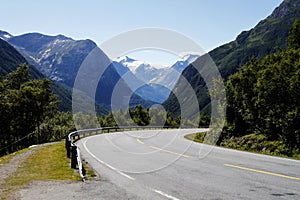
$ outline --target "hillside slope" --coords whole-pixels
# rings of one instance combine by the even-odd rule
[[[62,84],[68,88],[73,88],[75,80],[82,63],[91,52],[91,51],[98,46],[91,40],[76,40],[62,35],[52,36],[36,33],[29,33],[17,36],[13,36],[5,31],[0,31],[0,37],[3,38],[12,45],[27,59],[29,63],[37,67],[37,69],[54,82]],[[111,95],[116,84],[121,78],[115,69],[109,66],[99,81],[99,86],[97,89],[97,94],[96,98],[97,104],[101,105],[107,109],[110,109],[111,99]],[[132,105],[141,104],[146,108],[155,103],[151,101],[145,100],[138,95],[133,95],[132,100]],[[106,66],[98,66],[100,69]],[[124,82],[124,87],[127,85]]]
[[[244,31],[237,36],[236,40],[223,45],[209,52],[209,54],[217,66],[224,80],[227,80],[228,77],[238,71],[239,67],[246,63],[251,57],[261,58],[264,56],[275,52],[278,47],[283,48],[287,46],[287,39],[289,31],[295,19],[300,17],[300,0],[285,0],[274,10],[272,14],[265,19],[259,22],[255,27],[248,31]],[[210,111],[210,100],[204,80],[194,67],[193,68],[193,63],[184,70],[182,74],[190,83],[196,93],[199,103],[199,108],[208,112]],[[165,108],[177,116],[180,112],[180,108],[175,96],[171,94],[166,102],[164,103]],[[205,59],[205,55],[195,60],[194,65],[201,62],[201,60]],[[181,80],[179,80],[173,90],[179,90],[180,88]]]
[[[16,70],[19,65],[23,63],[28,63],[26,59],[12,46],[4,40],[0,39],[0,75],[4,76],[11,72]],[[58,83],[53,82],[52,86],[52,90],[58,97],[61,102],[61,104],[59,108],[61,111],[69,111],[72,109],[71,90],[63,86]],[[35,79],[42,79],[46,77],[40,72],[32,65],[29,65],[29,68],[30,78]]]

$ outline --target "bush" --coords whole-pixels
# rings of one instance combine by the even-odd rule
[[[287,146],[284,142],[276,140],[270,142],[264,134],[260,134],[252,133],[254,134],[250,134],[240,137],[233,137],[225,139],[220,143],[220,146],[236,149],[241,150],[256,152],[272,155],[281,156],[287,156],[296,158],[300,158],[299,149],[292,149]]]

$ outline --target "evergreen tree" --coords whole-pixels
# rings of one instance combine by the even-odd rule
[[[40,125],[46,117],[52,117],[57,110],[58,103],[55,95],[52,94],[50,87],[51,82],[47,79],[39,80],[29,80],[28,65],[23,64],[15,71],[2,78],[0,85],[0,116],[1,124],[0,139],[0,149],[8,145],[8,149],[3,149],[11,152],[15,149],[23,148],[39,141],[40,136],[39,131],[39,127]],[[36,138],[28,136],[26,141],[22,138],[36,131]],[[22,139],[22,141],[13,146],[12,143]]]
[[[299,18],[295,20],[292,28],[291,28],[289,36],[287,40],[288,40],[289,46],[296,49],[300,48],[300,18]]]

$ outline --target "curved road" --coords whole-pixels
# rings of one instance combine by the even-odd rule
[[[95,170],[100,174],[103,181],[109,181],[121,190],[126,192],[126,197],[119,194],[115,191],[111,193],[108,190],[107,199],[198,199],[231,199],[300,199],[300,161],[275,157],[227,149],[196,143],[186,140],[183,136],[190,133],[205,131],[205,129],[181,129],[177,130],[156,130],[134,131],[99,135],[85,138],[78,142],[83,158],[90,163]]]

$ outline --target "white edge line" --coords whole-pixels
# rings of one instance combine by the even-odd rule
[[[174,197],[163,192],[159,190],[153,189],[151,190],[161,195],[173,200],[180,200],[178,198]]]
[[[95,159],[102,164],[114,171],[127,178],[131,180],[135,180],[134,178],[120,171],[114,167],[110,165],[96,157],[93,153],[90,152],[86,145],[86,142],[89,140],[85,140],[83,144],[86,151]]]

